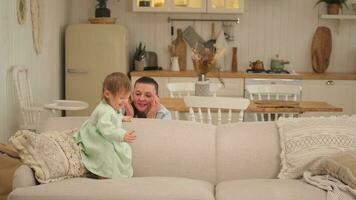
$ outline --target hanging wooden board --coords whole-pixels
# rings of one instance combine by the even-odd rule
[[[318,27],[315,33],[313,38],[311,50],[312,56],[312,64],[313,70],[317,73],[324,73],[328,67],[329,65],[331,52],[332,50],[332,37],[330,29],[328,27],[320,26],[322,27]]]
[[[18,22],[20,25],[24,24],[26,20],[27,8],[27,4],[26,0],[17,0],[17,16]]]
[[[181,29],[177,29],[177,39],[172,42],[174,50],[175,56],[179,57],[178,58],[179,65],[180,71],[186,71],[187,67],[187,46],[184,40],[183,39],[182,31]]]
[[[31,18],[32,24],[33,43],[34,47],[36,53],[39,54],[41,53],[41,46],[42,40],[41,36],[42,32],[41,16],[41,9],[40,4],[43,2],[38,2],[41,0],[31,0],[30,3]]]

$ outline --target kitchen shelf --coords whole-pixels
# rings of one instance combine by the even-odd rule
[[[353,14],[347,15],[331,15],[323,14],[325,15],[320,15],[320,17],[321,19],[336,20],[338,21],[337,28],[337,33],[341,32],[340,31],[340,23],[341,25],[342,21],[347,20],[356,20],[356,15],[351,15]]]
[[[343,20],[356,20],[356,15],[321,15],[320,18],[323,19],[328,19]]]

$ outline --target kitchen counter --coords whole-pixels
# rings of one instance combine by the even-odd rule
[[[299,72],[292,74],[265,74],[237,72],[221,72],[221,78],[258,78],[281,79],[293,79],[326,80],[356,80],[356,73],[321,73],[323,74],[308,72]],[[162,77],[195,77],[196,75],[195,71],[190,70],[188,71],[175,72],[173,71],[163,70],[161,71],[133,71],[129,74],[132,76],[139,76]],[[209,77],[213,77],[210,75],[208,74]]]

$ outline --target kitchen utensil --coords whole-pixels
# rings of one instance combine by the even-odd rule
[[[279,57],[277,54],[276,57],[271,59],[271,63],[270,67],[272,71],[280,71],[284,70],[284,66],[285,64],[289,64],[291,62],[287,61],[282,60],[284,59],[279,59]]]
[[[216,58],[218,66],[221,66],[221,70],[227,70],[229,71],[231,69],[223,69],[225,68],[224,66],[228,67],[228,64],[225,64],[225,60],[224,57],[230,48],[227,43],[224,35],[224,31],[222,29],[217,36],[216,41],[215,47],[216,49]]]
[[[158,64],[157,59],[158,61],[157,57],[157,54],[154,52],[150,51],[146,51],[145,56],[146,63],[145,61],[145,67],[148,67],[157,66],[157,62]]]
[[[237,47],[233,47],[232,50],[232,57],[231,70],[232,72],[236,72],[238,71],[238,67],[237,52]]]
[[[262,61],[260,60],[256,60],[255,62],[251,62],[250,60],[250,68],[254,71],[264,71],[264,65]]]
[[[196,33],[196,32],[192,26],[188,26],[183,32],[183,37],[188,44],[191,48],[197,48],[199,49],[203,47],[205,42],[201,37],[200,35]]]
[[[207,48],[211,49],[215,49],[216,40],[215,35],[215,25],[213,22],[211,25],[211,39],[206,42],[205,42],[204,46]]]
[[[225,38],[225,39],[229,41],[233,41],[234,39],[234,23],[230,22],[223,22],[223,27]]]
[[[174,56],[175,57],[171,57],[171,71],[180,71],[180,69],[178,61],[178,57]]]
[[[318,27],[315,33],[313,38],[311,50],[312,56],[312,66],[314,71],[318,73],[322,73],[325,72],[329,65],[330,57],[332,49],[332,37],[330,29],[327,27],[320,26],[322,27]]]
[[[172,43],[174,46],[175,55],[178,57],[179,67],[180,67],[180,71],[185,71],[187,67],[187,47],[185,41],[184,42],[183,37],[182,31],[181,29],[177,29],[177,37]]]

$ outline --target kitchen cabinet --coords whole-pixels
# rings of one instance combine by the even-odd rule
[[[325,101],[337,107],[343,108],[343,113],[308,113],[302,115],[304,116],[327,116],[345,114],[355,114],[356,110],[354,102],[356,101],[356,81],[352,80],[303,80],[302,100],[307,101]]]
[[[200,13],[229,13],[234,14],[243,12],[244,0],[133,0],[133,12],[169,12]]]
[[[243,13],[244,7],[244,1],[242,0],[208,0],[207,3],[207,12],[210,13]]]
[[[217,96],[236,97],[243,97],[244,91],[244,79],[240,78],[223,78],[224,84],[225,82],[225,87],[220,88],[217,92]],[[197,78],[193,77],[170,77],[168,78],[170,83],[177,82],[196,82],[197,80]],[[219,83],[219,80],[216,78],[209,78],[209,81],[213,83]]]

